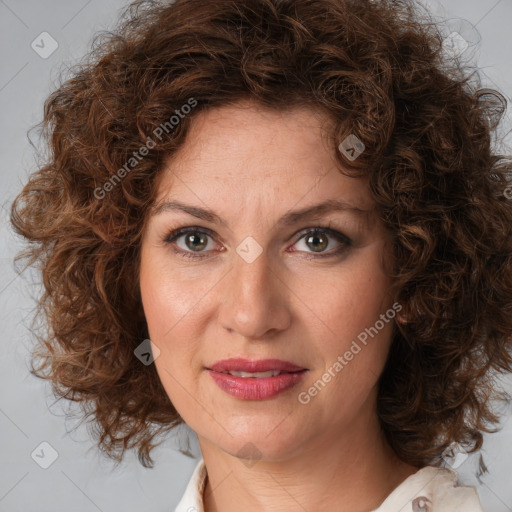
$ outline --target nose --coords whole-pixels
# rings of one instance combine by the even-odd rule
[[[293,295],[286,281],[283,272],[279,272],[278,265],[273,265],[269,260],[267,252],[263,251],[252,261],[237,254],[233,254],[233,261],[231,270],[223,281],[219,317],[222,326],[227,330],[249,340],[261,339],[286,329],[290,324],[291,319],[290,300]]]

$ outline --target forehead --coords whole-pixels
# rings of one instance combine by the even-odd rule
[[[315,203],[331,199],[340,200],[362,210],[373,209],[374,204],[365,179],[348,177],[342,174],[334,153],[335,145],[330,142],[331,120],[320,112],[307,108],[297,108],[285,111],[271,111],[250,103],[242,103],[208,110],[197,115],[192,121],[186,140],[179,150],[167,159],[158,179],[156,205],[171,196],[188,202],[213,204],[224,209],[253,209],[260,212],[269,212],[269,205],[283,209]]]

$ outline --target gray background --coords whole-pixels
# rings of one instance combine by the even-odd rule
[[[156,463],[155,469],[145,469],[138,463],[134,454],[129,455],[118,469],[100,455],[88,436],[85,424],[71,432],[77,421],[64,419],[65,405],[60,403],[48,410],[53,401],[46,383],[31,376],[27,369],[27,357],[32,341],[27,329],[38,290],[32,283],[34,276],[29,270],[17,278],[11,259],[20,246],[8,226],[8,206],[37,164],[25,133],[42,118],[44,100],[57,84],[59,71],[73,64],[86,53],[94,33],[113,26],[121,8],[128,3],[123,0],[21,0],[0,0],[0,29],[2,65],[0,78],[1,132],[2,143],[0,208],[0,310],[2,330],[0,368],[0,512],[56,512],[72,510],[79,512],[110,511],[173,511],[183,492],[197,460],[179,454],[178,446],[186,447],[190,441],[193,454],[199,455],[196,436],[185,426],[153,453]],[[486,86],[499,89],[509,102],[509,109],[498,133],[510,147],[512,140],[512,70],[511,66],[512,46],[512,0],[450,0],[440,3],[436,0],[425,0],[425,4],[437,15],[446,19],[446,33],[456,30],[471,44],[465,55],[474,59]],[[490,472],[478,483],[473,476],[478,457],[472,454],[457,469],[464,482],[476,485],[486,512],[503,512],[512,510],[512,423],[508,413],[499,433],[486,436],[482,453]],[[43,441],[49,443],[58,454],[58,459],[44,470],[30,456]],[[58,42],[58,47],[48,58],[42,58],[30,45],[45,30]],[[40,464],[50,460],[50,450],[38,448]],[[503,382],[507,390],[512,390],[512,379]]]

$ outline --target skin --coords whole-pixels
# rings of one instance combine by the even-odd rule
[[[298,395],[312,386],[349,348],[358,335],[377,321],[394,303],[390,290],[391,281],[383,268],[383,256],[389,258],[386,231],[374,211],[375,205],[364,179],[347,177],[340,173],[333,147],[325,136],[328,119],[316,111],[305,108],[276,113],[246,102],[207,111],[194,118],[185,144],[166,164],[157,182],[156,205],[172,199],[215,211],[228,225],[206,221],[177,210],[162,211],[149,216],[142,241],[140,283],[144,311],[152,341],[161,351],[155,362],[160,379],[172,403],[187,424],[197,433],[208,475],[204,498],[206,512],[262,511],[367,511],[378,507],[394,488],[418,469],[399,460],[384,439],[376,414],[377,380],[383,368],[390,345],[393,321],[389,322],[306,405],[299,402]],[[218,360],[232,357],[285,359],[309,370],[300,384],[270,400],[240,400],[219,389],[205,368]],[[322,202],[327,199],[341,199],[365,212],[358,214],[351,210],[332,212],[318,218],[303,219],[291,226],[279,227],[278,220],[287,212]],[[185,235],[169,244],[164,241],[171,230],[187,226],[210,229],[214,235],[187,245]],[[304,236],[303,229],[329,226],[353,240],[349,246],[324,232],[316,242]],[[235,250],[250,235],[263,250],[250,264]],[[238,452],[249,446],[258,451],[257,460]],[[174,252],[180,249],[193,255],[206,254],[202,259],[185,258]]]

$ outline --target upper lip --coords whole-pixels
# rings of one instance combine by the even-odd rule
[[[241,371],[250,372],[262,372],[274,370],[275,371],[294,372],[304,370],[306,369],[288,361],[276,359],[270,359],[250,360],[242,358],[230,358],[232,359],[219,360],[207,368],[217,372]]]

